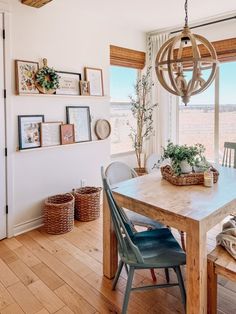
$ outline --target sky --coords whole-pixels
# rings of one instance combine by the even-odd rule
[[[134,92],[134,88],[133,87],[136,81],[137,74],[137,70],[129,68],[112,66],[110,68],[110,92],[112,101],[125,101],[130,100],[128,96]],[[226,63],[220,63],[220,104],[236,104],[236,62],[230,62]],[[214,81],[209,88],[205,91],[197,95],[191,97],[190,104],[214,104]]]

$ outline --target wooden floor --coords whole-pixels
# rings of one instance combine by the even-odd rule
[[[111,291],[111,282],[102,276],[102,219],[87,223],[76,222],[73,232],[58,236],[46,234],[42,229],[32,231],[17,237],[0,241],[0,313],[7,314],[35,313],[39,314],[54,313],[60,314],[67,313],[120,313],[126,282],[126,276],[124,272],[115,291]],[[164,314],[183,313],[178,287],[131,293],[128,313],[154,313]],[[219,287],[219,296],[218,313],[225,314],[236,314],[236,284],[220,278]],[[152,283],[149,271],[138,271],[134,279],[134,285]],[[219,232],[217,228],[209,233],[209,249],[215,245],[215,234]],[[165,282],[162,271],[157,271],[158,283]],[[171,278],[175,280],[175,275],[171,270]]]

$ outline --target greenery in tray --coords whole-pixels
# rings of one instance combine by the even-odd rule
[[[202,144],[196,144],[192,146],[182,145],[176,145],[169,141],[167,146],[164,150],[162,158],[162,160],[166,159],[170,159],[171,161],[171,165],[175,174],[179,176],[182,172],[181,168],[181,164],[184,160],[185,161],[192,167],[198,167],[203,171],[209,168],[211,164],[209,164],[204,156],[205,148]]]
[[[130,135],[136,155],[139,170],[142,167],[141,162],[141,156],[143,152],[143,146],[145,140],[149,139],[153,132],[153,111],[157,104],[152,104],[150,94],[153,84],[151,77],[151,67],[148,67],[146,73],[142,75],[140,79],[138,79],[134,87],[135,89],[135,97],[130,96],[131,106],[131,110],[134,117],[137,123],[135,128],[131,126],[130,129]]]

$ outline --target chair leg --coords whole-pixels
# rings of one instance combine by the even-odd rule
[[[180,290],[183,304],[184,304],[185,309],[186,307],[186,293],[184,284],[182,275],[180,267],[178,266],[179,267],[175,267],[176,273],[178,280]]]
[[[125,263],[121,260],[120,259],[117,271],[114,279],[112,285],[112,290],[115,290],[116,286],[117,283],[121,272],[124,264]]]
[[[169,269],[167,268],[165,268],[165,274],[167,283],[171,282],[170,281],[169,273]]]
[[[132,284],[134,273],[134,269],[135,268],[131,267],[130,266],[129,271],[127,282],[125,293],[125,295],[122,308],[122,314],[126,314],[129,300],[130,292],[131,292]]]
[[[153,281],[157,281],[157,280],[154,269],[153,268],[151,269],[150,270]]]
[[[181,242],[182,248],[185,252],[186,251],[185,240],[185,235],[183,231],[179,231],[181,238]]]

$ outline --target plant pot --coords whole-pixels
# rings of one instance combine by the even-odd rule
[[[143,167],[139,168],[134,168],[135,172],[139,175],[137,176],[142,176],[146,174],[147,174],[146,169]]]
[[[185,160],[184,160],[180,162],[180,165],[181,171],[183,174],[190,173],[192,170],[192,166]]]

